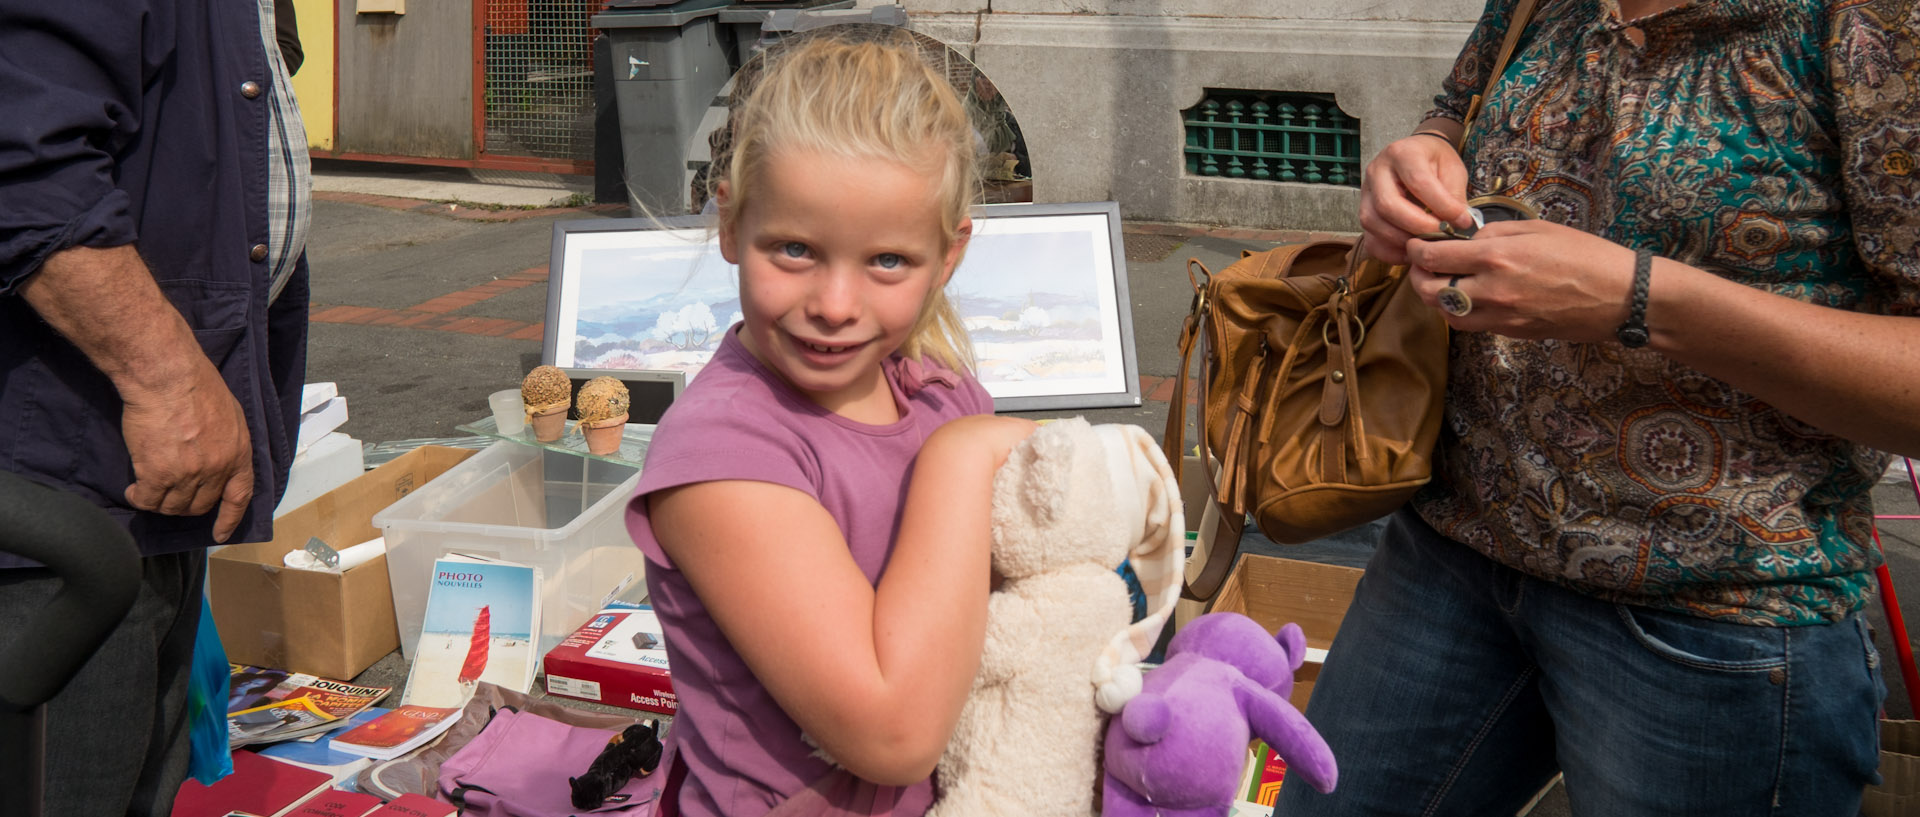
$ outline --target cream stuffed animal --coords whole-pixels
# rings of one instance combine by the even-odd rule
[[[1133,425],[1091,426],[1082,418],[1049,422],[1014,449],[994,479],[992,519],[992,563],[1004,583],[991,595],[982,665],[937,771],[940,797],[928,817],[1082,817],[1093,814],[1095,793],[1101,779],[1097,756],[1108,715],[1139,690],[1140,677],[1133,665],[1150,649],[1178,597],[1185,526],[1172,470],[1148,433]],[[1131,557],[1152,601],[1152,615],[1133,626],[1130,593],[1115,568]]]

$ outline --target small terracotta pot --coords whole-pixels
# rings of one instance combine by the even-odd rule
[[[608,455],[618,451],[623,441],[625,424],[628,418],[628,414],[622,414],[615,417],[593,422],[579,424],[586,441],[589,452],[595,455]]]
[[[543,442],[553,442],[559,440],[565,430],[567,409],[564,405],[543,411],[531,413],[530,424],[536,439]]]

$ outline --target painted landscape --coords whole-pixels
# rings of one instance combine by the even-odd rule
[[[1105,254],[1085,232],[1015,232],[1004,223],[983,222],[948,290],[965,321],[974,348],[980,380],[995,396],[1124,390],[1120,344],[1113,325],[1112,271],[1094,262]],[[690,382],[718,347],[722,333],[741,318],[735,268],[720,256],[716,242],[715,244],[583,249],[578,270],[580,299],[573,342],[573,367],[674,370],[686,372]]]

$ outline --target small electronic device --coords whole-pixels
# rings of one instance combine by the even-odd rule
[[[685,388],[686,376],[684,372],[669,370],[631,370],[576,368],[561,367],[571,381],[571,396],[568,419],[578,420],[578,395],[581,388],[587,381],[600,376],[608,376],[620,381],[627,387],[631,403],[627,422],[635,424],[657,424],[661,416]]]

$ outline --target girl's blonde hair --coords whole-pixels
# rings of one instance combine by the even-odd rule
[[[782,150],[802,149],[850,158],[887,160],[936,174],[944,253],[962,239],[957,229],[979,196],[980,181],[968,108],[940,70],[949,60],[945,46],[898,28],[880,26],[842,26],[787,40],[764,55],[764,63],[741,72],[742,83],[729,116],[729,142],[710,183],[727,182],[729,195],[717,212],[721,227],[731,230],[754,193],[754,185],[769,157]],[[957,371],[972,371],[972,349],[960,316],[942,287],[933,289],[900,352],[912,360],[933,359]]]

